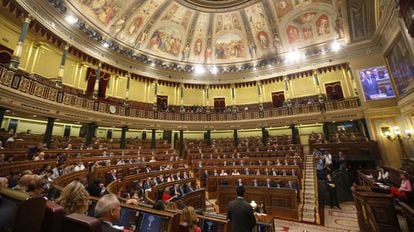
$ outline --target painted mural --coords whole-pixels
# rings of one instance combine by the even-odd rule
[[[216,40],[215,45],[215,58],[218,59],[231,59],[243,57],[245,56],[245,49],[244,44],[242,38],[238,35],[234,33],[228,33],[221,36]]]
[[[257,33],[257,38],[262,49],[266,49],[269,48],[269,43],[270,45],[268,33],[264,31],[261,31]]]
[[[314,38],[313,31],[311,26],[307,26],[309,27],[305,27],[301,30],[303,30],[303,39],[306,40],[312,40]]]
[[[293,20],[295,23],[302,24],[311,23],[314,19],[317,14],[316,12],[310,12],[306,13],[297,17]]]
[[[298,27],[291,25],[290,24],[287,28],[286,33],[287,31],[287,37],[290,45],[291,44],[295,43],[299,41],[300,41],[300,36]]]
[[[310,6],[312,2],[313,3],[320,3],[332,5],[334,0],[274,0],[274,3],[276,11],[277,16],[280,20],[282,18],[289,13],[297,9],[301,9],[302,11],[305,6]]]
[[[269,29],[267,25],[267,20],[261,4],[256,4],[254,5],[245,9],[245,11],[253,34],[255,35],[256,39],[256,43],[258,47],[262,50],[260,51],[262,54],[269,52],[268,48],[270,48],[270,44],[271,44],[269,33]],[[257,54],[253,54],[258,52],[255,44],[249,44],[249,51],[253,49],[254,51],[250,53],[252,57],[257,57]]]
[[[362,38],[365,29],[361,22],[364,22],[363,11],[365,6],[357,0],[347,0],[352,2],[349,13],[344,5],[344,0],[275,0],[259,1],[243,9],[219,13],[197,12],[193,9],[183,5],[179,1],[159,0],[67,0],[77,11],[91,22],[92,27],[99,27],[104,33],[103,37],[113,39],[140,52],[163,56],[173,60],[200,63],[220,63],[246,61],[259,58],[289,50],[291,46],[299,48],[301,47],[345,37],[344,22],[343,15],[351,15],[351,19],[356,26],[351,29],[355,37]],[[190,28],[193,22],[194,28]]]
[[[207,30],[209,21],[209,15],[207,14],[200,14],[197,20],[196,27],[194,32],[192,50],[191,48],[191,53],[190,60],[196,62],[204,62],[205,59],[203,55],[206,44]]]
[[[343,38],[344,36],[343,22],[341,16],[337,15],[334,24],[331,23],[331,18],[326,14],[322,14],[315,12],[307,12],[303,14],[294,18],[286,28],[287,40],[289,44],[304,43],[309,43],[318,40],[322,39],[327,40],[337,38]]]
[[[281,18],[293,10],[293,5],[291,0],[277,0],[275,1],[276,13],[278,18]]]
[[[132,46],[142,43],[141,39],[145,39],[147,35],[141,36],[145,33],[138,34],[142,29],[149,18],[155,11],[165,0],[149,0],[151,1],[146,1],[141,5],[134,5],[131,10],[129,15],[119,20],[115,24],[111,26],[111,29],[115,28],[115,29],[120,31],[117,34],[116,31],[109,32],[112,34],[116,34],[117,38],[123,41]],[[125,24],[121,29],[122,22],[125,18]],[[119,26],[114,27],[117,23]]]
[[[182,41],[179,31],[171,27],[162,27],[162,28],[155,30],[149,40],[147,48],[152,50],[154,51],[167,53],[176,56],[178,56],[180,53]]]
[[[123,4],[123,0],[79,0],[79,2],[85,6],[90,10],[92,11],[96,19],[105,26],[107,26],[114,18],[120,10]]]
[[[173,4],[167,12],[162,19],[162,20],[166,20],[175,24],[183,26],[185,30],[186,30],[190,22],[192,14],[192,11],[191,11],[184,7],[180,7],[179,5],[175,4]]]
[[[215,33],[219,33],[220,31],[231,30],[233,29],[238,30],[242,30],[241,23],[239,18],[238,13],[228,13],[224,14],[220,14],[216,16],[215,27]]]
[[[316,22],[317,32],[318,36],[322,36],[327,35],[331,33],[330,25],[328,16],[324,14],[320,16]]]

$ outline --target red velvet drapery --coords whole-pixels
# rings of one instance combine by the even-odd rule
[[[226,105],[225,102],[225,98],[214,98],[214,109],[217,111],[223,110],[224,109]]]
[[[108,87],[108,83],[110,78],[110,74],[102,71],[100,73],[99,89],[98,92],[98,97],[101,98],[105,98],[106,94],[106,90]],[[88,83],[87,84],[87,95],[89,95],[93,94],[94,88],[96,81],[96,70],[91,68],[89,68],[87,69],[86,78]]]
[[[9,63],[11,58],[13,54],[13,50],[6,47],[0,44],[0,63],[3,64],[7,64]]]
[[[344,98],[342,89],[341,84],[340,82],[332,82],[334,83],[329,83],[325,84],[325,87],[328,100],[343,100]]]
[[[272,95],[272,99],[273,107],[282,107],[285,100],[284,93],[285,92],[281,91],[279,92],[273,92]]]

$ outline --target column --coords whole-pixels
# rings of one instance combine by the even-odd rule
[[[180,96],[179,94],[180,103],[179,101],[180,107],[180,119],[183,120],[184,120],[184,116],[185,110],[183,103],[184,93],[184,85],[185,84],[181,83],[179,88],[179,92]]]
[[[238,133],[237,129],[234,129],[233,132],[234,146],[237,147],[238,145]]]
[[[362,119],[357,121],[358,125],[358,126],[360,130],[363,134],[364,136],[370,140],[370,134],[368,132],[368,128],[367,124],[366,119]]]
[[[211,146],[211,130],[207,130],[206,135],[206,139],[208,147],[209,146]]]
[[[127,80],[126,89],[125,96],[124,105],[127,106],[128,106],[129,93],[130,87],[131,74],[128,72],[127,76]]]
[[[44,136],[44,143],[46,144],[47,148],[50,148],[52,136],[53,128],[55,120],[55,118],[47,117],[48,120]]]
[[[262,128],[262,142],[265,146],[267,144],[268,138],[268,132],[266,128]]]
[[[157,103],[158,86],[158,80],[155,80],[154,83],[154,91],[153,100],[153,104],[156,105]]]
[[[93,97],[95,99],[97,99],[99,95],[99,84],[101,76],[101,73],[102,63],[103,62],[99,61],[98,66],[96,72],[96,79],[94,88]]]
[[[87,147],[88,145],[92,144],[93,137],[95,136],[96,128],[97,128],[97,124],[93,122],[88,124],[87,125],[87,132],[86,139],[85,143]]]
[[[142,140],[146,140],[147,136],[145,128],[142,132],[141,136]]]
[[[7,109],[2,107],[0,107],[0,128],[1,128],[5,113]]]
[[[208,107],[210,105],[209,102],[209,85],[206,85],[204,90],[205,94],[204,93],[205,98],[205,102],[204,100],[206,106]]]
[[[20,60],[22,53],[23,48],[23,44],[27,34],[31,20],[31,16],[29,14],[24,20],[21,31],[16,47],[14,51],[11,59],[9,65],[10,68],[14,70],[18,70],[20,64]]]
[[[183,105],[184,95],[184,85],[182,82],[180,85],[180,105],[182,106]]]
[[[346,78],[346,79],[350,79],[351,81],[351,83],[353,91],[354,96],[357,97],[359,96],[357,88],[356,81],[353,74],[352,69],[350,64],[347,68],[347,73],[350,78]]]
[[[320,78],[316,69],[314,70],[313,71],[313,75],[314,83],[317,89],[318,94],[321,94],[320,83]]]
[[[235,86],[233,83],[231,86],[231,93],[232,101],[232,105],[235,105],[236,104],[235,93]]]
[[[180,132],[180,136],[179,147],[180,156],[182,157],[184,152],[184,134],[183,130],[178,131]]]
[[[327,141],[330,141],[329,135],[330,137],[329,128],[329,124],[328,122],[324,122],[323,125],[323,132]]]
[[[292,106],[292,102],[290,98],[289,85],[289,81],[290,83],[288,76],[284,76],[284,92],[286,105],[288,106],[288,113],[289,115],[293,114]]]
[[[156,149],[156,129],[152,129],[151,132],[152,130],[151,139],[151,149]]]
[[[128,127],[127,126],[123,126],[125,127],[122,127],[121,133],[120,144],[120,149],[125,149],[126,147],[126,132],[128,131]]]
[[[261,81],[257,81],[256,84],[257,84],[258,98],[259,103],[261,103],[262,105],[263,101],[263,90]]]
[[[291,124],[290,126],[292,139],[292,144],[299,144],[299,133],[297,127],[296,128],[295,124]]]
[[[69,47],[69,44],[66,44],[64,48],[62,56],[60,65],[57,79],[55,84],[57,88],[61,88],[63,83],[64,71],[66,61]]]

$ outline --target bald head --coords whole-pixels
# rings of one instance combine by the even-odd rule
[[[8,188],[8,179],[4,177],[0,177],[0,187]]]
[[[35,178],[35,176],[31,174],[28,174],[24,175],[20,178],[18,183],[20,190],[25,191],[27,191],[28,187],[28,186]]]

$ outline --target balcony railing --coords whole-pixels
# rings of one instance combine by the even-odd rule
[[[147,107],[139,108],[140,103],[134,104],[130,104],[130,107],[126,106],[119,101],[111,103],[93,99],[78,94],[74,94],[73,91],[66,92],[53,86],[50,81],[18,71],[16,72],[5,67],[0,66],[0,83],[4,86],[17,90],[29,95],[76,108],[99,112],[108,114],[138,118],[155,119],[173,121],[221,121],[244,120],[251,120],[265,118],[280,117],[292,115],[299,115],[321,113],[328,111],[333,111],[357,108],[361,105],[358,98],[350,98],[339,101],[328,101],[321,103],[320,102],[303,105],[295,105],[290,107],[266,108],[262,110],[253,111],[249,110],[216,112],[212,110],[200,112],[161,112],[157,110],[150,109]],[[110,106],[115,106],[116,111],[110,112]],[[244,106],[238,106],[238,109],[244,109]]]

